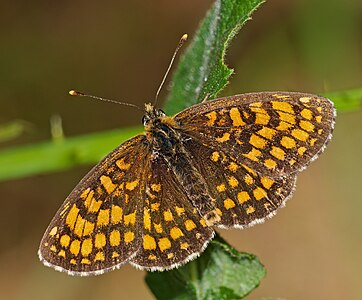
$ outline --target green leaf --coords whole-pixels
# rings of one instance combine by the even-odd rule
[[[7,149],[0,151],[0,181],[23,177],[36,174],[69,169],[77,165],[89,164],[98,162],[101,158],[121,143],[143,130],[139,127],[136,127],[85,135],[72,138],[68,138],[57,142],[46,142],[33,145]]]
[[[181,59],[174,76],[171,92],[165,104],[165,111],[169,114],[174,114],[192,105],[200,102],[206,97],[213,99],[225,87],[228,82],[228,78],[232,75],[233,70],[228,68],[224,62],[224,57],[228,46],[231,40],[237,33],[242,26],[250,19],[250,15],[265,1],[261,0],[217,0],[214,4],[203,21],[192,42],[184,55]]]
[[[153,293],[158,300],[181,300],[185,299],[206,300],[221,299],[225,300],[238,299],[244,297],[259,285],[261,280],[266,275],[266,270],[256,256],[245,253],[241,253],[234,249],[218,236],[210,244],[205,252],[196,260],[191,262],[184,266],[167,272],[149,272],[146,277],[146,282]]]

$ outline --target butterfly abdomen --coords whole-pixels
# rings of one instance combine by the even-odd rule
[[[167,166],[170,172],[172,172],[177,179],[181,186],[183,186],[190,202],[196,208],[199,215],[207,220],[212,216],[213,222],[209,222],[211,226],[218,219],[216,214],[212,213],[215,209],[207,184],[205,180],[196,167],[192,163],[192,159],[190,159],[190,153],[184,148],[180,131],[165,122],[163,122],[166,118],[164,120],[156,119],[153,122],[153,127],[151,131],[152,146],[155,154],[154,157],[162,156],[163,160]]]

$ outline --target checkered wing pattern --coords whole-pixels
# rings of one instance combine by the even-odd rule
[[[145,135],[140,135],[129,140],[117,148],[102,161],[81,181],[67,198],[54,217],[43,237],[39,251],[40,258],[45,264],[73,275],[84,275],[99,274],[118,267],[125,263],[135,255],[141,246],[142,241],[143,207],[142,196],[145,192],[144,188],[145,174],[142,169],[148,164],[148,149],[144,143]]]
[[[326,144],[330,140],[335,116],[335,110],[332,103],[328,99],[314,95],[301,93],[277,92],[261,92],[263,93],[245,94],[204,102],[187,109],[176,115],[174,119],[181,123],[182,129],[193,139],[218,151],[222,151],[227,155],[233,157],[236,161],[241,162],[256,172],[273,177],[285,176],[303,169],[323,150]]]
[[[185,147],[190,153],[193,158],[193,163],[202,175],[207,186],[208,192],[210,196],[210,201],[220,219],[215,225],[219,227],[232,227],[241,228],[250,226],[254,224],[263,222],[267,217],[271,217],[280,206],[284,205],[285,201],[289,198],[294,190],[296,176],[294,175],[279,177],[271,177],[267,175],[260,174],[246,165],[221,151],[217,151],[204,145],[185,141]]]
[[[335,109],[328,99],[310,94],[281,92],[265,92],[235,96],[208,101],[191,107],[170,118],[150,104],[146,104],[144,120],[145,134],[137,136],[119,146],[88,173],[67,198],[52,220],[41,241],[39,255],[44,264],[73,275],[93,275],[117,268],[127,261],[139,268],[149,270],[168,270],[183,264],[200,254],[214,234],[214,227],[246,227],[263,221],[274,214],[291,195],[294,189],[297,174],[322,152],[331,137],[335,116]]]
[[[214,234],[214,230],[208,227],[188,198],[185,188],[176,178],[174,173],[168,169],[168,165],[163,156],[159,155],[158,157],[152,160],[151,167],[147,181],[146,193],[143,211],[143,240],[140,251],[137,253],[136,257],[132,259],[131,263],[137,267],[149,270],[163,270],[170,269],[185,263],[201,253]]]

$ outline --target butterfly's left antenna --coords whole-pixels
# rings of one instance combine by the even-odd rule
[[[142,109],[136,105],[131,103],[127,103],[114,100],[100,97],[83,93],[78,91],[72,90],[70,90],[69,93],[72,96],[76,96],[87,97],[103,101],[108,102],[114,103],[127,106],[134,107],[138,109],[139,110],[144,111],[144,109]]]
[[[156,106],[159,94],[171,68],[177,53],[184,43],[187,40],[188,36],[187,34],[184,34],[181,38],[174,52],[168,67],[164,76],[158,89],[155,97],[154,106]]]

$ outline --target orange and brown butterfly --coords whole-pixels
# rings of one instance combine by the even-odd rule
[[[128,262],[141,269],[162,271],[178,267],[195,258],[202,252],[213,237],[216,228],[244,228],[262,222],[276,213],[277,209],[283,206],[293,193],[297,174],[301,171],[322,152],[331,138],[336,113],[332,102],[320,96],[294,92],[263,92],[239,95],[201,102],[173,116],[166,116],[164,112],[150,104],[145,105],[143,121],[145,132],[126,141],[109,154],[83,178],[67,198],[54,217],[44,235],[40,245],[39,256],[44,264],[72,275],[96,275],[118,268]]]

